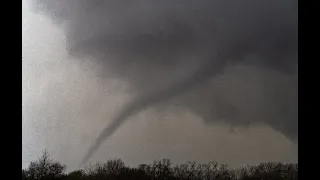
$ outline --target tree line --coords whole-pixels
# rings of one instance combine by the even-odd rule
[[[32,161],[27,168],[22,170],[22,180],[298,180],[298,164],[287,164],[270,162],[257,165],[249,165],[245,167],[234,169],[228,168],[227,165],[222,164],[212,161],[207,164],[197,164],[192,161],[182,164],[173,166],[169,159],[164,159],[152,162],[154,164],[142,164],[137,167],[127,167],[121,159],[110,160],[105,163],[98,163],[90,165],[83,169],[65,173],[67,166],[51,159],[47,151],[44,151],[42,156],[36,161]]]

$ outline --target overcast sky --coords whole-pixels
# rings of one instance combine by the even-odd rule
[[[115,79],[109,78],[101,78],[99,71],[100,66],[92,61],[80,61],[69,55],[66,50],[66,41],[65,34],[49,20],[45,17],[31,13],[23,0],[22,23],[22,60],[23,80],[22,84],[23,100],[23,135],[22,164],[25,168],[31,160],[36,160],[43,150],[47,149],[51,157],[67,165],[69,170],[75,169],[92,143],[106,125],[117,113],[129,99],[130,95],[127,91],[126,84]],[[195,113],[182,109],[175,111],[169,111],[165,109],[159,109],[149,108],[132,117],[130,121],[125,122],[111,138],[99,148],[90,161],[94,162],[117,158],[123,159],[126,164],[133,165],[144,163],[150,163],[156,159],[169,158],[175,163],[183,163],[189,160],[194,160],[199,163],[205,163],[212,159],[222,163],[226,163],[233,167],[237,167],[243,164],[252,164],[266,161],[297,162],[297,144],[292,142],[279,132],[268,126],[262,124],[246,126],[231,126],[221,123],[207,123]],[[227,70],[228,73],[220,78],[221,81],[238,77],[237,73],[250,72],[246,76],[254,82],[259,80],[253,78],[262,73],[256,69],[247,67],[238,67]],[[221,85],[221,91],[228,87]],[[283,78],[283,82],[287,82],[287,78]]]

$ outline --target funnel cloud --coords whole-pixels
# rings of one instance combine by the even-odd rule
[[[83,161],[84,164],[106,139],[112,135],[131,116],[150,106],[165,106],[174,104],[173,109],[181,107],[198,115],[206,122],[219,122],[234,126],[247,126],[253,124],[265,124],[280,132],[293,141],[296,141],[298,133],[298,92],[297,88],[298,82],[298,11],[297,0],[203,0],[199,1],[173,0],[136,0],[132,1],[120,0],[74,0],[70,1],[62,0],[51,1],[47,0],[32,0],[33,9],[39,13],[43,13],[64,30],[67,40],[66,44],[69,54],[78,58],[94,61],[100,65],[102,77],[111,77],[116,78],[128,84],[131,92],[135,97],[120,111],[116,117],[101,133],[89,150]]]

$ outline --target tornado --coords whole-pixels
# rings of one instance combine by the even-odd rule
[[[99,64],[103,72],[103,76],[115,78],[127,84],[133,98],[102,131],[87,153],[82,163],[86,163],[103,142],[113,135],[120,126],[132,116],[147,108],[170,100],[179,96],[178,101],[184,105],[186,109],[202,118],[205,123],[220,122],[226,123],[232,126],[247,126],[260,123],[271,127],[293,141],[297,140],[298,132],[298,0],[200,0],[196,1],[146,0],[133,1],[119,0],[58,0],[54,1],[46,0],[30,0],[33,9],[36,13],[43,14],[50,19],[65,32],[67,50],[69,54],[79,60],[92,60]]]

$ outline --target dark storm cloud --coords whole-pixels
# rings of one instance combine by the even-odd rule
[[[254,123],[264,123],[281,132],[291,139],[295,139],[297,135],[297,35],[297,0],[205,0],[199,1],[173,0],[138,0],[134,1],[122,0],[58,0],[54,1],[44,0],[32,0],[34,9],[46,14],[64,29],[66,34],[68,51],[71,55],[95,60],[103,67],[103,72],[108,76],[115,77],[127,82],[136,96],[103,131],[89,151],[84,161],[88,159],[105,139],[114,133],[128,117],[140,111],[145,108],[179,96],[182,104],[208,122],[220,120],[232,125],[246,125]],[[255,67],[257,78],[245,74],[251,67]],[[231,86],[218,84],[225,81]],[[231,67],[247,67],[241,70]],[[238,70],[238,74],[229,75]]]

